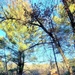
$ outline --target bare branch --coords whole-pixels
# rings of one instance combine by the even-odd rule
[[[29,49],[34,48],[34,47],[39,45],[46,44],[55,43],[53,42],[41,42],[43,43],[38,43],[34,45],[31,46],[23,51],[23,52]]]

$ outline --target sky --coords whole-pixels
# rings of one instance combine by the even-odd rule
[[[1,36],[5,37],[5,35],[6,35],[4,31],[0,30],[0,38]]]

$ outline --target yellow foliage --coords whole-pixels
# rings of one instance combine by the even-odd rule
[[[23,33],[27,32],[27,27],[22,25],[21,28],[22,29],[19,29],[21,33]]]
[[[70,4],[69,8],[72,14],[75,10],[75,4]],[[60,12],[64,10],[64,5],[60,4],[59,3],[58,9],[62,9],[61,10]],[[63,13],[62,12],[62,14],[63,14]]]
[[[26,37],[26,39],[30,38],[30,34],[27,34]]]
[[[62,11],[64,8],[65,7],[61,4],[59,4],[58,9],[60,8]]]
[[[28,46],[27,45],[22,43],[23,42],[19,42],[18,44],[19,48],[19,51],[22,51],[28,48]]]
[[[29,26],[29,28],[25,25],[22,24],[24,23],[31,19],[30,14],[31,13],[32,13],[31,5],[26,1],[24,0],[9,0],[11,1],[7,0],[11,3],[8,4],[8,10],[7,8],[8,13],[7,14],[7,18],[12,18],[10,17],[15,18],[15,19],[13,20],[6,20],[3,22],[2,23],[0,27],[0,29],[3,28],[3,29],[6,33],[6,35],[7,35],[9,40],[10,40],[11,43],[18,45],[19,50],[22,51],[28,48],[29,46],[29,44],[25,44],[25,42],[24,41],[29,39],[31,36],[30,36],[32,32],[37,30],[39,28],[37,27],[33,27]],[[18,20],[14,20],[16,19],[17,19]]]
[[[61,18],[60,18],[56,16],[54,16],[53,19],[55,23],[60,24],[61,24],[62,21]]]
[[[0,29],[3,29],[2,26],[3,25],[0,25]]]
[[[9,6],[10,13],[11,11],[10,15],[15,18],[20,19],[20,21],[24,21],[24,22],[29,20],[30,18],[30,13],[32,13],[32,10],[30,5],[29,2],[22,0],[14,0],[16,1],[12,0],[11,0],[11,4],[7,5]]]
[[[75,10],[75,4],[70,4],[69,8],[72,14]]]
[[[13,32],[12,31],[8,32],[10,31],[7,32],[8,38],[13,38]]]
[[[3,63],[4,62],[0,61],[0,68],[3,68]]]
[[[69,25],[70,23],[68,19],[68,16],[66,11],[65,13],[64,5],[63,4],[59,4],[57,7],[57,11],[60,16],[58,17],[59,16],[54,16],[53,19],[54,22],[58,24],[58,25],[63,24]],[[70,8],[72,11],[71,7]]]
[[[3,40],[5,38],[2,36],[0,36],[0,40]]]
[[[22,51],[28,48],[29,46],[29,44],[25,44],[24,41],[30,38],[30,33],[33,31],[30,27],[28,31],[28,27],[18,23],[17,21],[12,21],[8,20],[8,21],[3,22],[1,25],[3,29],[6,33],[6,35],[7,35],[9,40],[10,40],[11,43],[18,45],[18,46],[19,51]],[[2,38],[4,37],[0,37],[0,40],[4,39]]]

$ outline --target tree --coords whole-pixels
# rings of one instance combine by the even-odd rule
[[[69,65],[69,63],[66,57],[65,57],[63,50],[62,50],[60,42],[57,35],[57,33],[54,31],[55,30],[55,24],[52,22],[52,17],[51,17],[54,9],[53,9],[55,6],[51,7],[51,10],[50,7],[45,8],[43,11],[41,11],[41,8],[40,7],[38,7],[38,5],[36,5],[34,6],[33,13],[32,13],[32,19],[33,19],[38,22],[37,26],[41,27],[44,30],[44,32],[46,32],[51,38],[54,43],[60,54],[60,53],[66,65],[67,68],[68,68],[69,72],[71,72],[70,68],[71,69]],[[31,23],[32,25],[36,25],[36,23]],[[42,12],[43,14],[40,13]],[[47,27],[49,27],[48,29]],[[53,31],[52,31],[53,28]],[[43,12],[43,11],[45,11]],[[45,23],[45,22],[47,22]],[[48,19],[48,20],[47,20]],[[41,20],[42,20],[42,21]],[[51,26],[52,26],[52,27]],[[51,27],[51,28],[50,27]]]
[[[47,5],[46,7],[43,7],[44,6],[42,2],[38,4],[34,4],[34,6],[32,6],[33,10],[32,8],[32,12],[29,13],[27,10],[24,10],[25,16],[23,17],[27,17],[26,16],[27,13],[30,17],[31,16],[29,20],[27,18],[28,22],[26,23],[29,23],[28,27],[31,26],[35,27],[36,26],[40,27],[47,35],[47,37],[48,35],[50,39],[51,37],[51,39],[54,44],[55,48],[57,48],[59,53],[60,53],[69,71],[71,72],[70,67],[68,64],[68,61],[64,54],[63,50],[64,51],[63,47],[62,49],[61,40],[59,40],[59,37],[57,36],[59,36],[55,29],[56,29],[57,26],[56,25],[53,21],[52,16],[54,12],[54,7],[55,9],[56,5],[50,4],[50,6]],[[4,11],[7,12],[3,14],[6,16],[0,18],[3,18],[1,19],[7,20],[12,19],[10,20],[15,20],[19,21],[19,23],[23,24],[21,25],[26,25],[25,19],[24,20],[20,20],[22,19],[14,16],[11,16],[10,13],[11,12],[9,12]],[[8,12],[9,13],[8,18],[7,16]],[[40,6],[41,4],[42,6],[41,8]],[[9,7],[10,8],[9,11],[10,11],[11,8]],[[52,1],[53,3],[53,0]]]
[[[73,40],[74,40],[74,23],[75,23],[74,16],[75,15],[74,11],[75,11],[75,9],[74,6],[75,6],[75,4],[74,5],[72,1],[69,2],[69,1],[65,2],[65,5],[61,4],[58,5],[58,9],[57,10],[58,10],[59,17],[56,16],[54,17],[54,20],[56,23],[59,22],[60,26],[61,24],[66,24],[67,25],[67,27],[70,26],[72,27],[72,31],[73,31]],[[68,28],[69,31],[71,30]],[[56,18],[57,20],[55,20]],[[64,21],[64,19],[66,20]],[[59,21],[57,21],[58,19]],[[65,0],[63,2],[64,2]],[[61,10],[61,9],[63,9]],[[57,21],[57,22],[56,21]],[[59,21],[60,21],[60,22]]]
[[[13,57],[14,58],[17,60],[18,70],[18,74],[21,75],[22,75],[24,65],[25,59],[25,53],[23,53],[27,51],[28,50],[32,50],[28,47],[30,47],[30,44],[31,46],[33,42],[30,42],[34,40],[32,39],[36,34],[37,29],[38,31],[38,27],[29,26],[29,28],[26,24],[25,27],[23,24],[22,26],[22,21],[27,22],[30,18],[30,16],[24,13],[26,12],[23,10],[28,10],[28,12],[31,12],[31,10],[28,3],[27,2],[23,2],[23,0],[17,0],[19,1],[16,0],[16,4],[15,5],[13,0],[11,0],[11,5],[9,5],[10,12],[9,10],[5,12],[5,10],[3,14],[3,15],[7,17],[5,17],[7,19],[8,17],[8,20],[6,20],[0,24],[1,27],[0,28],[1,29],[6,33],[6,40],[3,41],[7,44],[7,49],[9,49],[13,50],[13,53],[15,53]],[[13,18],[17,18],[17,21],[16,19],[12,21],[13,20],[9,19],[9,17]],[[35,34],[31,34],[31,33],[35,32]],[[9,15],[7,16],[6,15],[9,13]],[[18,4],[23,3],[20,5]],[[23,16],[27,15],[26,16],[26,17]],[[11,6],[12,4],[12,8]],[[15,9],[16,7],[16,11]],[[11,12],[12,10],[12,14]],[[17,47],[17,51],[16,49]],[[23,7],[25,8],[22,8]],[[23,15],[20,15],[21,14]]]
[[[75,3],[74,5],[75,1],[73,0],[72,1],[70,0],[71,1],[67,0],[69,1],[63,0],[62,1],[64,5],[65,11],[66,11],[71,22],[70,21],[71,25],[71,26],[73,30],[74,35],[75,37],[75,28],[74,30],[75,26],[74,28],[75,24],[75,17],[74,19],[75,13]]]
[[[75,47],[75,40],[74,40],[74,36],[75,36],[75,29],[74,28],[75,28],[74,26],[75,26],[75,19],[74,16],[75,16],[75,4],[74,4],[74,1],[71,0],[67,0],[67,1],[66,0],[62,0],[63,4],[58,5],[58,14],[59,14],[59,17],[57,17],[55,15],[54,20],[57,24],[63,25],[64,24],[64,25],[67,25],[68,29],[66,30],[67,31],[67,33],[70,33],[71,32],[71,29],[69,29],[69,26],[70,28],[72,27],[72,31],[73,31],[73,36],[72,36],[72,33],[70,35],[69,39],[71,39],[70,41],[74,40],[74,43],[71,43],[72,46],[74,44]],[[65,21],[64,21],[65,18]],[[70,27],[71,24],[71,27]],[[64,4],[64,5],[63,4]]]
[[[13,57],[14,58],[18,57],[17,58],[16,60],[19,60],[17,61],[18,69],[18,73],[21,75],[23,71],[24,64],[25,60],[25,53],[23,53],[29,50],[30,53],[31,49],[29,49],[30,45],[32,45],[33,41],[32,43],[31,40],[33,37],[30,33],[32,32],[32,34],[35,30],[35,33],[38,28],[36,26],[34,30],[32,30],[32,27],[28,28],[25,26],[23,26],[19,25],[19,23],[15,21],[12,22],[10,19],[9,21],[5,21],[0,25],[5,25],[3,26],[2,27],[1,29],[6,32],[6,36],[7,40],[6,38],[5,43],[7,44],[7,48],[8,50],[11,49],[13,53],[15,53]],[[30,31],[27,31],[28,30]]]
[[[59,12],[58,10],[60,18],[55,17],[58,19],[56,20],[60,20],[59,24],[65,24],[66,22],[66,25],[71,25],[73,33],[73,38],[75,35],[75,30],[74,32],[75,28],[74,30],[75,26],[74,28],[75,24],[75,17],[74,19],[75,15],[75,5],[74,0],[69,0],[65,1],[67,0],[62,0],[62,3],[64,4],[60,4],[58,7],[59,7]],[[65,18],[65,22],[64,20]],[[62,9],[62,10],[61,11],[61,9]],[[73,39],[74,41],[74,38]]]

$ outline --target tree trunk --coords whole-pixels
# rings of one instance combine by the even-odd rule
[[[37,17],[35,17],[38,22],[39,23],[41,28],[51,37],[56,47],[60,53],[62,57],[67,68],[70,73],[70,75],[72,75],[72,70],[70,66],[69,67],[69,63],[66,57],[65,56],[63,51],[60,45],[59,40],[58,41],[56,37],[54,37],[54,36],[51,31],[50,33],[39,20]]]
[[[18,65],[18,75],[22,75],[23,71],[23,66],[20,62]]]
[[[24,66],[24,53],[20,52],[19,51],[19,55],[18,64],[18,75],[22,75]]]
[[[57,47],[61,55],[62,56],[66,66],[70,74],[71,75],[73,75],[72,70],[72,68],[70,67],[68,59],[66,58],[60,46],[57,45]]]
[[[63,3],[65,7],[65,9],[71,22],[70,21],[73,32],[73,36],[75,37],[75,19],[73,15],[73,13],[71,13],[71,12],[68,5],[66,0],[63,0]],[[75,46],[75,38],[74,40],[74,48]],[[73,0],[72,0],[74,4],[75,1]]]
[[[55,56],[54,46],[52,44],[53,50],[53,51],[55,62],[58,74],[59,75],[60,75],[59,68],[57,63],[56,54]]]
[[[8,73],[7,62],[5,51],[5,50],[4,48],[4,52],[5,62],[5,71],[6,73],[4,74],[8,75]]]
[[[75,23],[73,15],[69,9],[69,7],[66,0],[62,0],[65,7],[65,9],[68,15],[71,22],[70,21],[71,25],[71,26],[73,30],[73,35],[75,38]],[[73,75],[72,69],[68,64],[66,65],[68,69],[68,70],[70,73],[70,75]],[[64,59],[66,63],[67,63],[66,57],[65,59]],[[75,46],[75,39],[74,41],[74,48]],[[74,2],[74,0],[73,0],[73,4]],[[60,50],[60,47],[59,48]]]
[[[66,66],[68,70],[70,75],[73,75],[72,68],[70,67],[68,59],[66,58],[62,49],[58,39],[56,35],[55,38],[52,34],[52,38],[54,43],[56,47],[60,53]],[[49,33],[49,35],[50,35],[50,34]]]
[[[5,64],[6,75],[8,75],[7,63],[6,61]]]

